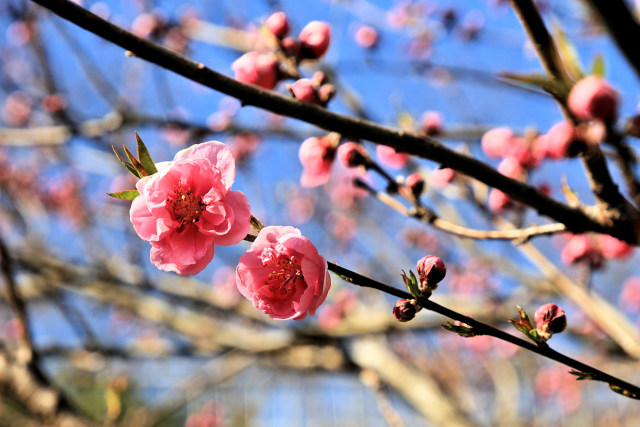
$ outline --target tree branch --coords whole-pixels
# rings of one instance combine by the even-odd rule
[[[391,146],[399,151],[415,155],[448,165],[457,170],[505,193],[515,200],[532,207],[540,213],[567,225],[573,232],[595,231],[612,235],[629,243],[638,244],[633,226],[627,218],[603,218],[579,207],[570,207],[540,193],[535,187],[506,177],[484,163],[444,147],[435,140],[418,134],[389,128],[364,120],[334,113],[321,107],[296,100],[280,94],[236,81],[168,49],[134,35],[102,19],[68,0],[32,0],[73,23],[126,49],[136,56],[175,72],[184,77],[241,100],[246,105],[252,105],[279,114],[299,119],[326,129],[340,133],[346,137],[366,140]]]

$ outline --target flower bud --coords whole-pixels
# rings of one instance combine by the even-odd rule
[[[576,139],[576,130],[573,125],[566,122],[562,122],[553,126],[545,136],[545,150],[548,157],[552,159],[559,159],[573,155],[574,150],[570,150],[572,145]]]
[[[438,257],[434,255],[424,256],[421,260],[419,260],[416,267],[419,279],[419,287],[421,292],[429,294],[438,287],[438,283],[443,280],[446,274],[446,267],[443,261]]]
[[[334,85],[327,83],[321,85],[318,90],[318,96],[320,100],[321,105],[326,105],[332,99],[336,92],[336,89]]]
[[[344,165],[350,168],[360,166],[365,164],[367,160],[368,155],[365,149],[361,145],[354,142],[346,142],[338,147],[337,154],[339,161]]]
[[[488,200],[488,206],[490,211],[496,213],[501,213],[505,211],[513,205],[513,202],[509,196],[501,191],[494,188],[489,191]]]
[[[302,47],[301,44],[298,40],[291,37],[287,37],[282,40],[281,45],[283,51],[287,56],[291,57],[298,58],[301,52]]]
[[[276,12],[267,19],[265,23],[265,27],[279,39],[283,39],[288,33],[290,29],[290,25],[287,18],[286,14],[283,12]]]
[[[490,130],[484,134],[481,140],[481,146],[484,153],[490,158],[497,158],[504,157],[509,145],[510,140],[514,137],[513,131],[506,127],[498,127]]]
[[[302,45],[302,52],[304,57],[312,59],[317,59],[324,55],[328,49],[331,37],[331,31],[329,26],[326,22],[312,21],[305,26],[301,32],[299,38]]]
[[[288,90],[289,89],[296,99],[306,102],[316,104],[320,102],[316,88],[311,79],[304,78],[298,80],[292,84],[288,86]]]
[[[409,188],[414,197],[419,198],[423,192],[425,187],[425,182],[421,175],[417,173],[410,174],[405,180],[405,187]]]
[[[357,44],[361,47],[365,49],[371,49],[375,48],[379,40],[379,36],[378,32],[375,28],[365,25],[359,27],[355,33],[354,37]]]
[[[535,313],[534,318],[538,335],[545,341],[551,338],[552,334],[561,332],[567,327],[567,322],[565,312],[555,304],[549,303],[538,308]]]
[[[614,89],[602,78],[597,76],[588,76],[577,82],[573,87],[568,98],[568,105],[570,110],[578,119],[585,120],[601,119],[605,121],[613,119],[617,113],[618,95]]]
[[[393,311],[393,313],[397,320],[401,322],[407,322],[413,319],[418,311],[416,301],[412,300],[401,299],[396,302]]]
[[[232,65],[235,75],[236,80],[245,83],[256,85],[268,89],[273,89],[276,85],[280,77],[278,62],[273,55],[253,51],[246,53],[235,61]]]
[[[442,132],[442,121],[443,121],[441,113],[434,111],[427,111],[422,114],[420,122],[420,127],[422,133],[428,136],[436,136]]]

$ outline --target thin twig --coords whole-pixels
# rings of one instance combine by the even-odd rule
[[[431,224],[438,229],[447,233],[461,237],[483,240],[511,240],[519,242],[523,242],[528,240],[535,236],[548,235],[566,231],[566,226],[561,223],[546,224],[516,229],[492,230],[480,230],[462,226],[443,219],[427,207],[420,206],[411,210],[400,202],[386,193],[377,191],[362,180],[354,180],[355,185],[367,191],[379,201],[397,211],[401,214],[408,217],[414,217],[427,224]]]

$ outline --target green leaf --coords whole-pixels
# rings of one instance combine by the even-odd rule
[[[135,157],[127,148],[123,143],[123,147],[128,158],[134,168],[137,172],[139,177],[141,178],[145,176],[148,176],[148,174],[144,168],[141,164]]]
[[[136,132],[134,132],[136,137],[137,145],[137,152],[139,161],[142,165],[146,172],[150,175],[154,174],[158,172],[155,164],[150,154],[142,140]]]
[[[577,51],[558,23],[553,23],[553,30],[554,38],[558,47],[559,53],[566,69],[570,77],[577,81],[583,78],[584,75]]]
[[[259,219],[252,215],[251,214],[250,220],[250,224],[252,228],[259,232],[261,230],[265,227],[264,226]]]
[[[124,191],[112,193],[107,193],[109,196],[120,199],[125,200],[133,200],[140,195],[139,191],[137,190],[124,190]]]
[[[615,385],[609,384],[609,388],[613,391],[626,397],[627,397],[640,400],[640,396],[638,394],[634,393]]]
[[[605,67],[603,55],[599,54],[595,57],[592,67],[592,74],[600,77],[604,77],[605,71]]]
[[[138,173],[134,167],[129,163],[125,161],[124,161],[115,148],[116,147],[112,145],[112,149],[114,153],[123,166],[124,166],[134,175],[139,178],[140,178],[139,174]]]

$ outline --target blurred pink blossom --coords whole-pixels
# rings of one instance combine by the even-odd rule
[[[311,21],[300,31],[299,39],[301,43],[304,56],[313,59],[317,59],[323,56],[326,52],[328,50],[331,39],[331,30],[328,23],[319,21]]]
[[[578,119],[585,120],[600,119],[606,121],[613,119],[617,113],[619,94],[601,77],[592,75],[584,78],[577,82],[573,87],[568,98],[568,105],[570,110]]]
[[[404,167],[408,161],[409,157],[406,153],[401,153],[397,152],[394,148],[388,146],[382,145],[376,145],[376,153],[379,161],[384,165],[392,169],[400,169]]]
[[[301,144],[299,152],[299,158],[303,166],[303,173],[301,177],[301,185],[305,187],[315,187],[326,183],[329,179],[334,158],[336,151],[336,140],[331,136],[320,137],[312,137],[307,139]]]
[[[232,64],[232,69],[234,70],[236,79],[241,82],[256,85],[268,89],[273,89],[280,79],[278,62],[274,55],[253,51],[245,53]]]

